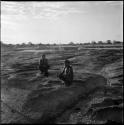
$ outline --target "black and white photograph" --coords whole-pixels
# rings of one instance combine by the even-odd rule
[[[1,1],[1,36],[0,40],[1,50],[1,124],[123,124],[123,1]]]

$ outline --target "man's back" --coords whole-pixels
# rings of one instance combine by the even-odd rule
[[[40,65],[48,65],[48,61],[45,57],[45,59],[40,59]]]

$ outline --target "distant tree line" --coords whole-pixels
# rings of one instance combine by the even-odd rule
[[[60,44],[63,45],[112,45],[123,44],[123,42],[122,41],[118,41],[114,40],[115,41],[108,40],[106,41],[96,41],[98,42],[94,41],[93,41],[85,43],[81,42],[83,43],[78,42],[80,43],[76,43],[72,42],[72,41],[67,44]],[[41,44],[43,43],[34,44],[31,42],[30,41],[26,43],[16,44],[15,45],[11,44],[6,44],[2,41],[0,41],[1,45],[2,46],[6,46],[13,47],[11,46],[20,47],[40,47],[38,48],[42,47],[55,46],[60,45],[55,43],[51,44]]]
[[[88,44],[122,44],[124,42],[113,40],[115,41],[108,40],[105,42],[101,41],[95,42],[97,41],[93,41],[90,43]]]

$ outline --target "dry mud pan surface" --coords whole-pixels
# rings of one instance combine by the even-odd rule
[[[14,49],[3,49],[1,53],[1,123],[37,123],[74,124],[92,124],[115,123],[122,123],[123,121],[122,110],[123,112],[123,49],[81,49],[77,51],[73,50],[49,50],[43,51],[37,50],[33,50],[27,51],[26,49],[22,50]],[[69,87],[64,86],[61,80],[59,80],[57,76],[61,71],[64,65],[64,59],[69,59],[73,67],[74,73],[74,78],[73,85]],[[49,61],[50,67],[49,73],[49,77],[45,77],[39,74],[38,66],[39,60],[43,53],[45,53]]]

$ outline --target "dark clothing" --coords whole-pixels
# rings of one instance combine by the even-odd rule
[[[72,84],[73,78],[73,70],[71,66],[67,67],[66,66],[63,70],[63,71],[59,76],[59,78],[65,82],[65,85],[70,86]]]
[[[42,73],[46,76],[48,76],[48,71],[49,67],[47,59],[41,59],[40,62],[39,69],[41,72]]]

